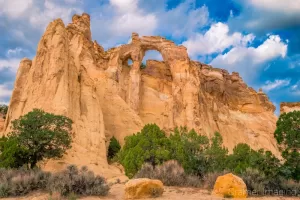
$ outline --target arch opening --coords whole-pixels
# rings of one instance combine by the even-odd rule
[[[146,50],[142,61],[141,68],[140,98],[139,115],[144,122],[148,122],[155,123],[167,131],[172,125],[172,100],[173,102],[172,93],[172,77],[170,68],[167,64],[163,59],[162,55],[159,51],[155,50]]]
[[[145,69],[147,64],[148,59],[149,60],[153,60],[162,62],[163,60],[163,58],[160,52],[156,50],[146,50],[141,65],[141,69]]]

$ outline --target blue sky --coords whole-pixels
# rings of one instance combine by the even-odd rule
[[[9,101],[16,73],[20,59],[24,57],[33,58],[35,53],[38,42],[49,22],[56,18],[62,18],[66,24],[70,22],[73,14],[86,12],[91,15],[91,21],[93,39],[98,41],[105,49],[118,45],[127,43],[132,32],[137,32],[141,35],[160,35],[172,40],[179,44],[185,45],[191,58],[217,67],[226,69],[230,72],[238,71],[248,85],[256,89],[262,88],[268,95],[273,103],[278,107],[281,101],[300,101],[300,0],[0,0],[0,103]],[[160,54],[150,51],[145,58],[161,59]]]

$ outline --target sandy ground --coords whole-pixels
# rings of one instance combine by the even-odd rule
[[[225,198],[220,198],[211,196],[209,191],[205,190],[190,188],[167,187],[165,187],[165,191],[162,197],[156,198],[154,199],[157,200],[220,200]],[[79,198],[82,200],[123,200],[124,190],[124,184],[117,184],[112,186],[110,193],[107,197],[89,197]],[[56,199],[51,199],[48,194],[39,193],[36,193],[20,198],[6,198],[2,200],[54,200]],[[247,198],[250,200],[256,200],[260,199],[265,200],[299,200],[299,198],[281,197],[258,197],[256,198]],[[151,200],[149,199],[141,199],[144,200]]]

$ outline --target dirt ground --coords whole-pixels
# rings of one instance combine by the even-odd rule
[[[198,189],[192,188],[187,188],[169,187],[165,187],[165,191],[162,197],[156,198],[154,199],[157,200],[220,200],[225,198],[220,198],[211,196],[209,191],[205,190]],[[124,184],[115,184],[117,185],[113,185],[108,196],[106,197],[89,197],[79,198],[82,200],[123,200],[124,190]],[[2,200],[55,200],[54,198],[50,198],[48,194],[39,193],[36,193],[20,198],[6,198]],[[298,198],[284,197],[258,197],[254,198],[247,198],[250,200],[295,200],[299,200],[299,196]],[[149,199],[141,199],[144,200],[151,200]]]

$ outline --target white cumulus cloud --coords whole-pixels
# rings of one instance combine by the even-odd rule
[[[268,39],[263,42],[262,44],[257,47],[251,47],[241,46],[233,47],[228,53],[218,55],[210,64],[216,67],[228,69],[230,71],[236,71],[240,72],[244,79],[249,80],[255,76],[258,69],[261,65],[276,58],[285,58],[287,53],[287,49],[288,45],[284,42],[281,39],[278,35],[270,35]]]
[[[183,45],[187,47],[190,56],[205,55],[211,54],[214,53],[219,53],[223,52],[226,48],[234,46],[246,46],[247,44],[252,42],[255,37],[252,34],[244,35],[238,32],[237,32],[230,34],[228,25],[220,22],[219,23],[213,24],[207,32],[203,35],[199,33],[196,34],[192,37],[183,43]]]

